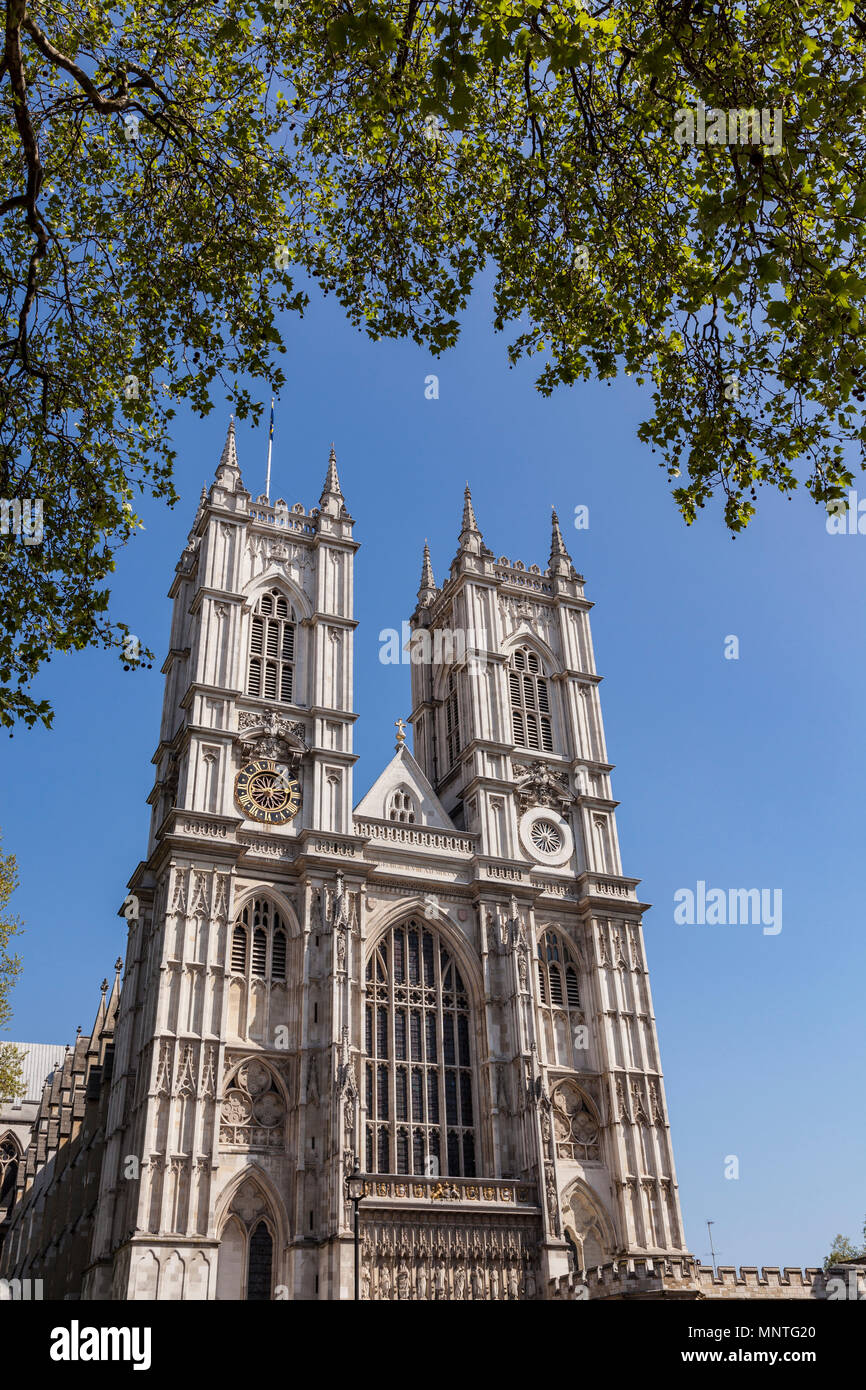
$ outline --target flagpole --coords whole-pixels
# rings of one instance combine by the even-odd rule
[[[271,464],[274,427],[274,398],[272,395],[271,407],[269,437],[267,464],[266,487],[265,494],[269,504],[270,496]]]

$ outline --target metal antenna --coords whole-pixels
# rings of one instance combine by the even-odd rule
[[[706,1222],[708,1229],[714,1280],[716,1276],[716,1261],[715,1252],[712,1239],[711,1226],[716,1222],[709,1220]]]

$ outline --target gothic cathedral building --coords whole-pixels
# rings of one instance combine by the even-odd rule
[[[543,1300],[566,1275],[629,1259],[687,1260],[641,922],[645,906],[621,866],[587,600],[555,518],[548,568],[497,558],[484,541],[467,487],[456,555],[438,587],[426,545],[416,606],[407,627],[414,755],[399,719],[395,756],[356,806],[353,794],[353,560],[358,547],[332,452],[318,507],[254,500],[243,487],[232,424],[212,486],[203,495],[170,591],[173,611],[147,856],[129,880],[126,962],[93,1032],[68,1053],[20,1170],[2,1258],[4,1274],[45,1278],[47,1296],[92,1299],[341,1299],[353,1297],[354,1235],[345,1181],[357,1161],[366,1183],[360,1209],[361,1297],[376,1300]],[[53,1199],[62,1144],[73,1140],[63,1203]]]

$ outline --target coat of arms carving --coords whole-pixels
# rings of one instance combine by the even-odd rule
[[[574,799],[569,787],[567,774],[555,770],[538,759],[529,764],[516,766],[514,772],[516,790],[521,813],[537,805],[545,805],[550,806],[562,812],[568,808]]]

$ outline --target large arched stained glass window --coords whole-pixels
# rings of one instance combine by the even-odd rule
[[[368,1172],[438,1176],[476,1176],[470,998],[451,953],[441,944],[438,932],[426,925],[413,921],[391,929],[378,943],[367,966],[365,1094],[366,1108],[366,1168]]]

